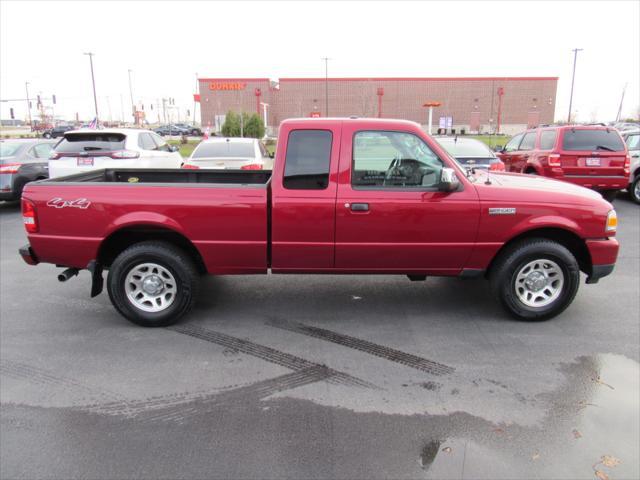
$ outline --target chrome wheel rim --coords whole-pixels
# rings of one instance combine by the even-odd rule
[[[564,275],[562,270],[557,263],[548,259],[538,259],[527,263],[519,270],[515,277],[515,292],[520,302],[529,307],[536,308],[546,307],[557,299],[561,294],[564,284]]]
[[[634,183],[634,195],[636,199],[640,200],[640,180],[636,180]]]
[[[167,269],[159,264],[151,263],[143,263],[132,268],[128,273],[125,280],[125,289],[127,297],[131,304],[138,309],[146,312],[155,313],[163,311],[172,305],[175,300],[177,291],[177,285],[173,274]]]

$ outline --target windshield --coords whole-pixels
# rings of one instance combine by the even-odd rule
[[[77,133],[65,135],[63,140],[55,147],[55,151],[59,153],[75,153],[93,151],[112,151],[123,150],[125,147],[125,135],[117,133],[106,133]]]
[[[464,157],[485,158],[494,158],[495,154],[482,142],[470,139],[457,139],[457,141],[453,139],[436,139],[449,154],[457,158]]]
[[[255,152],[253,143],[248,143],[244,142],[240,143],[228,142],[217,142],[213,143],[202,143],[194,152],[192,158],[194,159],[209,158],[255,158]]]
[[[0,158],[15,156],[20,149],[23,144],[17,143],[6,143],[2,142],[0,145]]]
[[[624,150],[624,145],[618,133],[614,130],[596,129],[592,130],[586,129],[578,129],[574,130],[565,130],[563,138],[563,149],[570,151],[611,151],[618,152]]]

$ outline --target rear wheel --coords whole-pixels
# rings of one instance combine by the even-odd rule
[[[110,268],[107,283],[109,296],[115,308],[126,318],[139,325],[147,327],[160,327],[174,324],[193,307],[199,284],[199,276],[192,260],[185,252],[169,243],[152,241],[135,244],[123,251],[114,261]]]
[[[631,184],[629,188],[629,192],[632,199],[635,203],[640,204],[640,174],[638,174],[631,183]]]
[[[529,321],[538,321],[554,317],[566,309],[574,299],[578,289],[580,277],[578,262],[568,249],[556,242],[544,239],[529,239],[517,243],[507,248],[495,261],[490,278],[492,289],[505,309],[517,318]]]

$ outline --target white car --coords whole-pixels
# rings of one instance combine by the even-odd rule
[[[177,147],[170,145],[160,136],[150,130],[124,129],[112,129],[92,130],[86,129],[65,132],[63,138],[56,146],[49,159],[49,178],[65,176],[97,169],[112,168],[180,168],[184,161]]]
[[[185,162],[182,168],[193,169],[231,169],[254,170],[271,170],[273,165],[273,159],[267,151],[263,143],[257,139],[251,138],[236,138],[214,137],[203,141],[195,148],[191,155]]]
[[[636,129],[634,130],[628,130],[621,132],[621,134],[627,145],[629,151],[630,161],[630,182],[628,188],[631,197],[635,203],[640,204],[640,129]]]

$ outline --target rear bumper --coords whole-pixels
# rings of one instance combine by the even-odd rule
[[[552,178],[564,181],[595,190],[618,190],[626,188],[629,182],[629,177],[625,176],[606,176],[584,175],[552,175]]]
[[[19,253],[25,262],[29,265],[35,265],[39,264],[39,261],[29,244],[19,248]]]
[[[598,280],[610,274],[614,269],[615,263],[617,259],[619,248],[619,242],[614,238],[608,238],[599,240],[587,240],[586,244],[590,254],[592,262],[591,272],[588,277],[587,283],[597,283]]]

